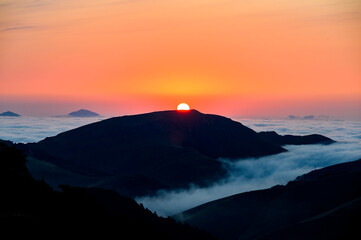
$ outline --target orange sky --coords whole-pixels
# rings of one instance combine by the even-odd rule
[[[67,0],[50,1],[0,0],[0,110],[22,111],[29,115],[61,114],[79,108],[88,108],[104,114],[130,114],[155,110],[174,109],[178,102],[186,102],[201,111],[237,116],[282,116],[302,114],[329,115],[339,118],[361,119],[361,0],[258,0],[250,1],[228,0]]]

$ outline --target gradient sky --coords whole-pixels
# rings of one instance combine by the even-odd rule
[[[105,115],[132,114],[157,110],[174,109],[179,102],[186,102],[200,111],[232,116],[283,117],[290,115],[327,115],[339,119],[361,119],[361,0],[157,0],[0,0],[0,111],[12,110],[24,115],[58,115],[82,108],[87,108]]]

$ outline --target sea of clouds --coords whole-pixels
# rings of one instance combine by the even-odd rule
[[[232,162],[227,159],[219,159],[228,170],[229,176],[209,187],[203,188],[192,186],[188,190],[161,191],[155,196],[139,198],[135,200],[162,216],[169,216],[199,205],[213,200],[243,192],[267,188],[279,184],[284,184],[300,175],[315,169],[343,162],[356,160],[361,158],[361,122],[350,121],[316,120],[299,119],[295,120],[245,119],[234,119],[257,131],[275,131],[280,134],[306,135],[315,133],[324,135],[338,141],[330,145],[312,145],[294,146],[290,145],[284,146],[289,152],[258,158],[242,159]],[[81,126],[104,119],[106,117],[94,118],[81,118],[49,117],[43,118],[27,117],[13,118],[3,116],[0,120],[0,139],[9,140],[15,142],[36,142],[50,136]]]
[[[302,135],[311,134],[315,133],[324,135],[337,141],[338,142],[330,145],[308,145],[296,146],[288,145],[284,147],[289,151],[287,152],[275,155],[258,158],[241,159],[237,161],[230,161],[226,159],[218,159],[223,162],[229,173],[229,177],[209,187],[203,188],[192,186],[188,190],[160,191],[156,196],[137,198],[136,201],[162,216],[170,216],[199,205],[214,200],[235,194],[250,191],[268,188],[279,184],[283,185],[301,175],[316,169],[339,163],[356,160],[361,158],[361,122],[345,121],[305,120],[279,120],[257,119],[234,119],[257,131],[274,131],[283,135],[287,134]]]
[[[54,136],[62,132],[66,131],[88,124],[102,120],[107,117],[96,117],[84,118],[76,117],[0,117],[0,139],[5,140],[9,140],[15,143],[22,143],[37,142],[47,137]]]

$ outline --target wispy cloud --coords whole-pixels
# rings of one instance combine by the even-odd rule
[[[2,8],[7,7],[11,5],[10,3],[0,3],[0,8]]]
[[[28,25],[30,26],[25,26],[11,27],[5,28],[1,30],[0,31],[1,32],[12,31],[17,30],[21,30],[34,29],[35,27],[36,26],[32,26]]]

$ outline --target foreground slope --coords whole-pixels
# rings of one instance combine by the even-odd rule
[[[274,142],[266,136],[259,134],[239,123],[228,118],[216,115],[204,114],[194,110],[188,112],[166,111],[129,116],[118,117],[105,120],[62,133],[54,137],[47,138],[38,143],[19,145],[32,158],[48,162],[76,174],[89,177],[102,178],[102,181],[93,183],[97,186],[109,188],[132,197],[141,195],[145,195],[160,189],[186,188],[192,183],[199,185],[206,185],[223,177],[226,173],[221,163],[216,159],[220,157],[232,159],[250,157],[256,157],[279,153],[287,150],[282,148],[280,143]],[[324,137],[317,142],[331,140]]]
[[[313,171],[300,177],[284,186],[276,186],[269,189],[239,194],[204,204],[176,216],[178,218],[192,225],[210,231],[221,239],[306,239],[349,239],[352,235],[361,237],[358,227],[359,220],[361,216],[361,160],[340,164]]]
[[[1,191],[0,206],[0,218],[2,234],[8,238],[33,237],[50,239],[56,237],[82,236],[81,238],[98,237],[102,239],[112,238],[127,239],[214,239],[211,235],[188,226],[180,224],[169,218],[162,218],[147,210],[133,200],[119,195],[112,191],[100,189],[90,189],[66,186],[62,186],[62,191],[55,191],[42,181],[35,181],[28,172],[25,163],[25,155],[8,143],[0,141],[0,187]]]

